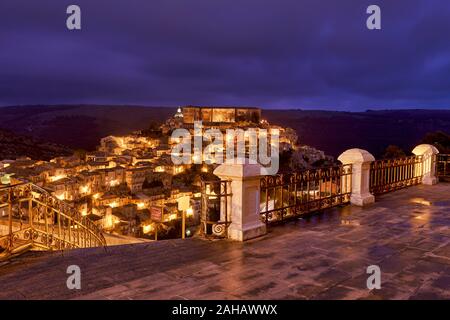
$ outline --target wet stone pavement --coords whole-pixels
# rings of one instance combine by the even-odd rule
[[[268,235],[243,244],[229,241],[210,241],[198,239],[174,240],[99,249],[76,250],[62,253],[30,253],[0,265],[0,299],[7,299],[369,299],[450,299],[450,184],[439,184],[435,186],[418,186],[377,197],[377,203],[363,209],[352,205],[333,209],[307,220],[300,220],[271,228]],[[67,275],[66,270],[69,265],[78,265],[81,269],[81,290],[68,290],[66,286]],[[370,265],[378,265],[381,269],[381,289],[369,291],[366,286],[367,275],[366,268]]]

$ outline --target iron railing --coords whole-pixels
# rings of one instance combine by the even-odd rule
[[[26,249],[49,250],[59,250],[103,246],[107,244],[99,228],[90,220],[68,204],[55,198],[45,190],[30,183],[23,183],[0,188],[0,255],[4,257],[20,252]]]
[[[449,179],[450,179],[450,154],[439,154],[437,155],[436,164],[436,173],[439,178],[444,180]]]
[[[201,232],[206,237],[227,237],[228,227],[231,222],[231,181],[218,180],[216,181],[202,181],[201,191]]]
[[[369,184],[371,194],[381,194],[401,189],[407,187],[420,184],[422,182],[423,170],[423,156],[411,156],[402,158],[382,160],[378,160],[371,163],[370,174],[370,180]]]
[[[281,222],[288,219],[295,218],[308,213],[348,203],[350,200],[352,181],[351,182],[352,170],[351,165],[341,165],[302,171],[293,173],[262,177],[260,181],[261,192],[260,203],[260,212],[262,220],[267,224]]]

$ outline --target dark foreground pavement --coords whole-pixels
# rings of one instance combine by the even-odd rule
[[[378,197],[376,203],[364,209],[350,206],[329,210],[308,220],[301,220],[272,228],[267,236],[243,244],[226,241],[210,241],[197,239],[162,241],[155,243],[138,244],[97,249],[76,250],[63,253],[30,253],[0,265],[0,299],[7,299],[271,299],[450,299],[450,184],[440,184],[435,186],[418,186]],[[82,290],[68,290],[66,284],[67,277],[66,270],[69,265],[78,265],[81,269]],[[374,264],[381,268],[382,276],[381,290],[368,290],[366,286],[367,277],[366,268]]]

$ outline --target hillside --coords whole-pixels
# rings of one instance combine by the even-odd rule
[[[450,110],[416,110],[348,112],[292,110],[263,110],[263,117],[273,123],[294,128],[297,132],[301,143],[310,145],[336,157],[343,151],[352,147],[365,148],[375,155],[380,156],[388,145],[393,144],[397,145],[408,152],[424,137],[426,133],[439,130],[450,133]],[[92,150],[98,145],[100,138],[112,134],[124,134],[136,130],[147,128],[152,121],[163,121],[176,112],[176,107],[109,106],[83,105],[75,106],[26,106],[4,107],[0,108],[0,128],[8,129],[18,134],[23,134],[51,142],[68,146],[74,149],[80,148]]]
[[[428,132],[443,131],[450,135],[450,110],[397,110],[354,112],[314,111],[286,110],[277,111],[271,110],[265,110],[264,114],[271,122],[290,127],[296,130],[299,136],[300,143],[311,145],[335,157],[347,149],[356,147],[366,149],[379,158],[388,145],[398,145],[408,154]]]
[[[40,141],[34,138],[18,135],[9,131],[0,129],[0,160],[7,159],[15,159],[23,156],[27,156],[33,159],[40,160],[49,160],[54,157],[66,155],[70,155],[72,152],[69,148],[56,144]]]
[[[162,121],[174,113],[174,108],[154,108],[126,106],[97,106],[93,105],[71,106],[61,105],[63,106],[32,106],[4,107],[0,108],[0,128],[7,129],[19,134],[25,134],[47,141],[68,146],[75,149],[80,148],[88,150],[95,149],[101,138],[111,134],[124,134],[147,127],[151,120]]]

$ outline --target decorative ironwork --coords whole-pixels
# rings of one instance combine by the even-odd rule
[[[202,181],[201,212],[201,228],[202,234],[206,237],[218,237],[220,238],[227,237],[227,231],[228,227],[231,222],[231,181],[218,181]]]
[[[422,182],[423,170],[423,162],[422,156],[412,156],[401,158],[375,161],[371,163],[370,174],[370,192],[374,194],[381,194],[401,189],[407,187],[419,184]]]
[[[27,248],[46,250],[62,250],[66,249],[105,246],[106,241],[98,227],[90,220],[68,204],[55,198],[45,190],[29,182],[0,188],[0,255],[6,257]]]
[[[340,165],[316,169],[308,170],[287,174],[262,177],[260,181],[261,192],[260,201],[260,211],[262,219],[266,224],[285,221],[285,220],[295,218],[305,214],[348,203],[350,200],[352,180],[351,165]]]
[[[440,180],[450,180],[450,154],[439,154],[437,155],[436,164],[436,173]]]

